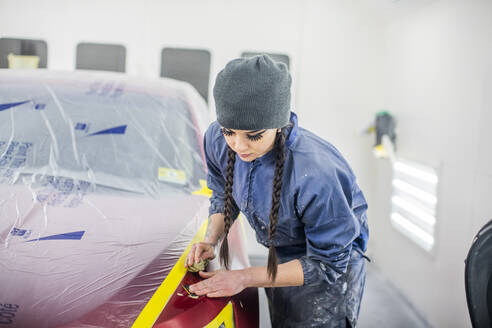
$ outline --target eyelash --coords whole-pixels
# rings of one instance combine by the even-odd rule
[[[252,141],[256,141],[260,140],[263,136],[262,134],[259,134],[255,135],[252,136],[248,135],[247,134],[247,138]]]
[[[225,136],[232,136],[234,133],[231,131],[223,129],[221,129],[222,134]]]
[[[247,135],[247,138],[252,141],[256,141],[260,140],[263,136],[263,134],[259,133],[261,134],[251,135]],[[233,132],[225,129],[221,129],[222,134],[225,136],[231,136],[235,133]]]

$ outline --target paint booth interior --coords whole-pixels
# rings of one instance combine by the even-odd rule
[[[0,0],[0,282],[0,323],[10,327],[271,327],[264,288],[250,288],[235,296],[219,300],[196,297],[187,288],[199,276],[184,269],[183,261],[191,243],[204,237],[210,193],[206,185],[207,170],[203,147],[203,134],[215,118],[214,83],[218,72],[233,58],[266,54],[287,66],[292,77],[292,110],[299,116],[299,124],[336,146],[351,165],[368,203],[369,241],[366,285],[357,327],[490,327],[492,323],[492,202],[488,201],[492,190],[492,110],[492,45],[489,40],[492,27],[492,3],[487,0],[378,0],[370,1],[314,0],[224,1],[103,1],[99,2]],[[232,269],[266,265],[268,249],[259,244],[244,214],[233,225],[230,236]],[[209,266],[219,268],[217,258]]]

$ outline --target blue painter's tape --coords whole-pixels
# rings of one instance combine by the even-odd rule
[[[115,127],[108,129],[107,129],[90,134],[88,136],[102,135],[105,134],[124,134],[126,130],[127,126],[128,125],[124,125],[116,127]]]
[[[85,123],[77,123],[75,127],[75,130],[86,130],[87,126],[87,124]]]
[[[11,232],[11,235],[16,236],[24,236],[28,230],[24,229],[13,228]]]
[[[27,101],[12,103],[0,104],[0,111],[6,110],[13,107],[19,106],[26,103],[30,102],[30,100],[25,100]]]
[[[65,233],[61,234],[53,235],[35,239],[29,240],[27,242],[37,241],[44,240],[81,240],[82,236],[84,235],[85,231],[77,231],[75,232]]]

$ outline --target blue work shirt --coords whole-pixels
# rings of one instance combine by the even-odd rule
[[[296,259],[300,260],[304,274],[304,285],[316,285],[325,281],[332,284],[346,271],[352,251],[365,252],[368,238],[368,229],[366,213],[367,204],[363,194],[356,182],[355,175],[344,158],[334,146],[309,131],[298,126],[296,114],[291,113],[290,121],[292,125],[288,130],[285,150],[286,152],[277,229],[274,238],[274,245],[281,263]],[[236,154],[233,185],[233,197],[235,202],[233,210],[233,219],[242,211],[256,232],[257,241],[268,248],[269,244],[268,233],[276,155],[276,148],[251,162],[245,162]],[[218,122],[213,122],[207,130],[204,138],[205,152],[208,169],[207,182],[208,186],[213,192],[209,214],[223,213],[225,197],[225,182],[227,162],[227,145]]]

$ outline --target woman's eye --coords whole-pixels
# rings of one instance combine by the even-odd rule
[[[231,136],[235,133],[229,130],[223,129],[221,129],[222,134],[225,136]]]
[[[252,141],[256,141],[260,140],[263,136],[263,134],[259,133],[261,134],[251,135],[247,135],[248,139]]]

